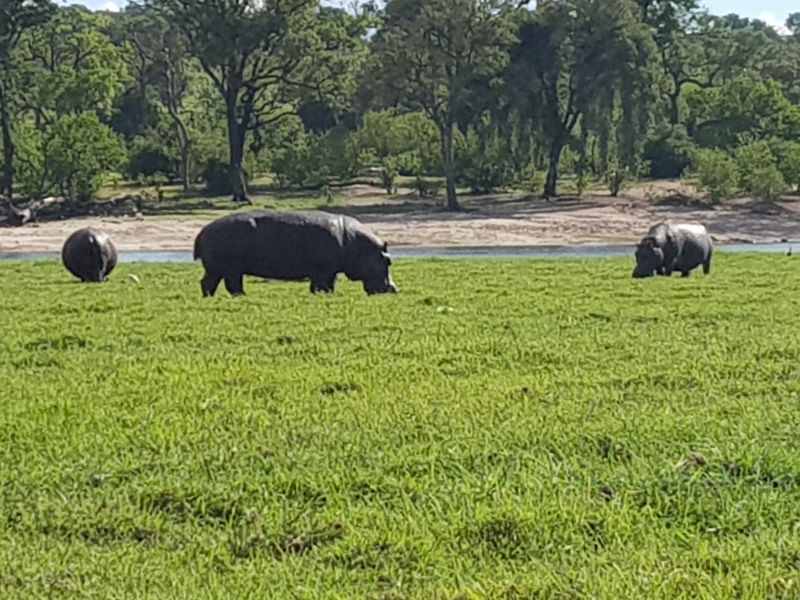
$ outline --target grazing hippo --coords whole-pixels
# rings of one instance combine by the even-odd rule
[[[673,224],[662,222],[652,227],[638,245],[635,253],[636,263],[633,273],[634,278],[650,277],[655,274],[670,276],[673,271],[678,271],[686,278],[695,267],[702,265],[704,274],[709,274],[713,248],[712,240],[705,227],[699,224]]]
[[[310,279],[310,292],[333,292],[338,273],[343,272],[350,280],[362,281],[366,294],[393,293],[398,291],[390,275],[391,260],[384,242],[354,218],[317,211],[294,211],[261,210],[230,214],[205,226],[196,237],[194,245],[194,260],[201,259],[205,270],[201,283],[202,296],[213,296],[222,279],[230,295],[243,295],[243,274],[276,280],[299,281]]]
[[[83,282],[100,282],[105,281],[117,264],[117,251],[108,235],[96,229],[90,227],[77,230],[66,239],[62,249],[62,260],[67,270]]]

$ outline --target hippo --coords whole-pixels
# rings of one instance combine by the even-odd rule
[[[333,292],[338,274],[342,271],[350,280],[362,282],[364,291],[369,295],[398,292],[390,273],[391,259],[385,242],[354,218],[320,211],[298,211],[256,210],[229,214],[204,226],[194,241],[194,260],[201,259],[205,272],[201,282],[202,297],[213,296],[221,280],[231,296],[244,295],[243,276],[247,275],[270,279],[289,281],[310,280],[310,293]]]
[[[106,280],[117,264],[117,251],[109,236],[103,232],[94,228],[88,227],[74,231],[66,240],[62,248],[62,261],[67,270],[83,282],[102,282]]]
[[[638,245],[635,253],[636,265],[633,271],[633,278],[649,277],[655,274],[670,276],[673,271],[679,271],[683,277],[688,277],[691,271],[702,264],[704,274],[709,274],[713,248],[712,240],[705,227],[699,224],[672,224],[665,221],[652,226]]]

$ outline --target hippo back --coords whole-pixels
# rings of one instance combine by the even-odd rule
[[[334,268],[341,264],[344,239],[344,225],[342,217],[317,211],[292,211],[263,210],[231,214],[205,226],[195,239],[194,258],[202,260],[205,266],[220,271],[231,269],[247,274],[280,279],[302,279],[309,276],[312,270],[319,267]]]

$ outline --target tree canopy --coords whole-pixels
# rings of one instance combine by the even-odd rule
[[[176,182],[186,191],[203,184],[207,192],[247,202],[254,177],[285,187],[321,187],[376,174],[388,194],[410,185],[420,195],[437,194],[440,180],[447,209],[458,210],[460,192],[523,189],[554,199],[565,190],[579,194],[590,185],[606,185],[614,195],[632,178],[693,176],[719,196],[742,192],[772,196],[797,185],[800,127],[800,12],[789,15],[782,33],[759,20],[734,14],[712,15],[695,0],[416,0],[354,1],[342,9],[313,0],[139,0],[115,14],[37,0],[1,0],[0,5],[0,143],[3,149],[0,194],[7,202],[59,192],[77,202],[91,200],[110,176],[146,183]]]

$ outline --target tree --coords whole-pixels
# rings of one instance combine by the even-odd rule
[[[800,12],[794,12],[789,15],[785,23],[786,26],[793,36],[800,38]]]
[[[456,188],[454,133],[458,114],[467,109],[470,88],[491,82],[499,76],[508,60],[507,49],[514,40],[512,16],[516,3],[505,0],[390,0],[386,6],[384,23],[375,35],[372,60],[366,80],[378,89],[379,104],[426,112],[440,132],[442,161],[447,184],[447,209],[459,210]]]
[[[52,139],[46,158],[45,171],[56,189],[67,198],[82,202],[89,201],[101,186],[104,176],[109,170],[118,167],[124,156],[124,149],[116,135],[106,126],[102,124],[94,113],[84,112],[79,114],[62,116],[54,125]]]
[[[137,69],[144,87],[154,87],[160,101],[166,109],[173,123],[181,161],[181,180],[184,191],[188,191],[190,183],[190,133],[182,112],[183,102],[188,90],[188,51],[185,38],[168,24],[161,16],[147,8],[132,7],[129,11],[129,20],[126,27],[127,37],[135,52]],[[141,90],[141,94],[146,98],[146,90]]]
[[[223,2],[212,0],[149,0],[173,28],[177,28],[186,38],[190,52],[196,57],[224,101],[228,140],[232,195],[235,201],[249,202],[243,166],[247,136],[294,112],[300,88],[311,89],[320,94],[343,78],[343,71],[360,66],[354,49],[359,45],[341,26],[343,19],[332,19],[328,13],[320,13],[317,0],[230,0]],[[333,60],[344,56],[352,60]]]
[[[3,156],[3,176],[0,182],[0,196],[4,193],[13,202],[15,145],[12,133],[12,103],[14,99],[14,53],[24,32],[48,21],[54,13],[56,7],[48,0],[1,0],[0,5],[0,130],[2,130]]]
[[[71,199],[85,199],[85,195],[93,186],[89,184],[64,185],[65,180],[79,181],[81,171],[93,174],[81,180],[99,182],[99,176],[82,158],[93,153],[85,141],[71,150],[84,127],[86,140],[99,142],[98,152],[109,147],[106,140],[114,136],[102,119],[110,118],[115,99],[123,88],[128,72],[122,50],[115,46],[104,30],[110,24],[107,16],[92,13],[81,7],[60,8],[47,23],[26,32],[22,37],[18,48],[20,59],[16,74],[19,82],[17,119],[20,124],[31,123],[36,134],[34,143],[25,143],[25,155],[18,158],[23,163],[29,192],[38,195],[54,189],[67,193]],[[106,165],[103,158],[89,158],[89,165]],[[58,156],[68,156],[62,161]]]
[[[20,76],[22,80],[20,94],[24,102],[21,108],[25,114],[32,115],[38,124],[52,124],[61,116],[90,110],[105,118],[110,117],[115,99],[124,88],[129,74],[123,51],[117,47],[103,30],[111,23],[106,15],[93,13],[78,5],[59,9],[47,24],[32,30],[23,38],[20,50],[24,55],[26,65]]]
[[[695,90],[686,96],[689,109],[687,124],[690,134],[700,146],[732,149],[739,144],[743,136],[764,139],[774,138],[791,140],[800,137],[800,107],[794,105],[785,97],[783,87],[777,82],[752,76],[742,76],[719,87]]]
[[[636,5],[628,0],[612,0],[602,3],[591,0],[562,0],[543,3],[538,11],[527,16],[520,27],[518,44],[512,50],[512,60],[506,75],[506,82],[515,103],[538,123],[547,148],[548,170],[543,193],[545,199],[556,196],[560,158],[580,120],[586,131],[595,130],[604,141],[608,139],[615,109],[622,111],[627,134],[631,139],[644,132],[652,97],[653,75],[651,68],[655,52],[652,36],[647,26],[639,19]]]

